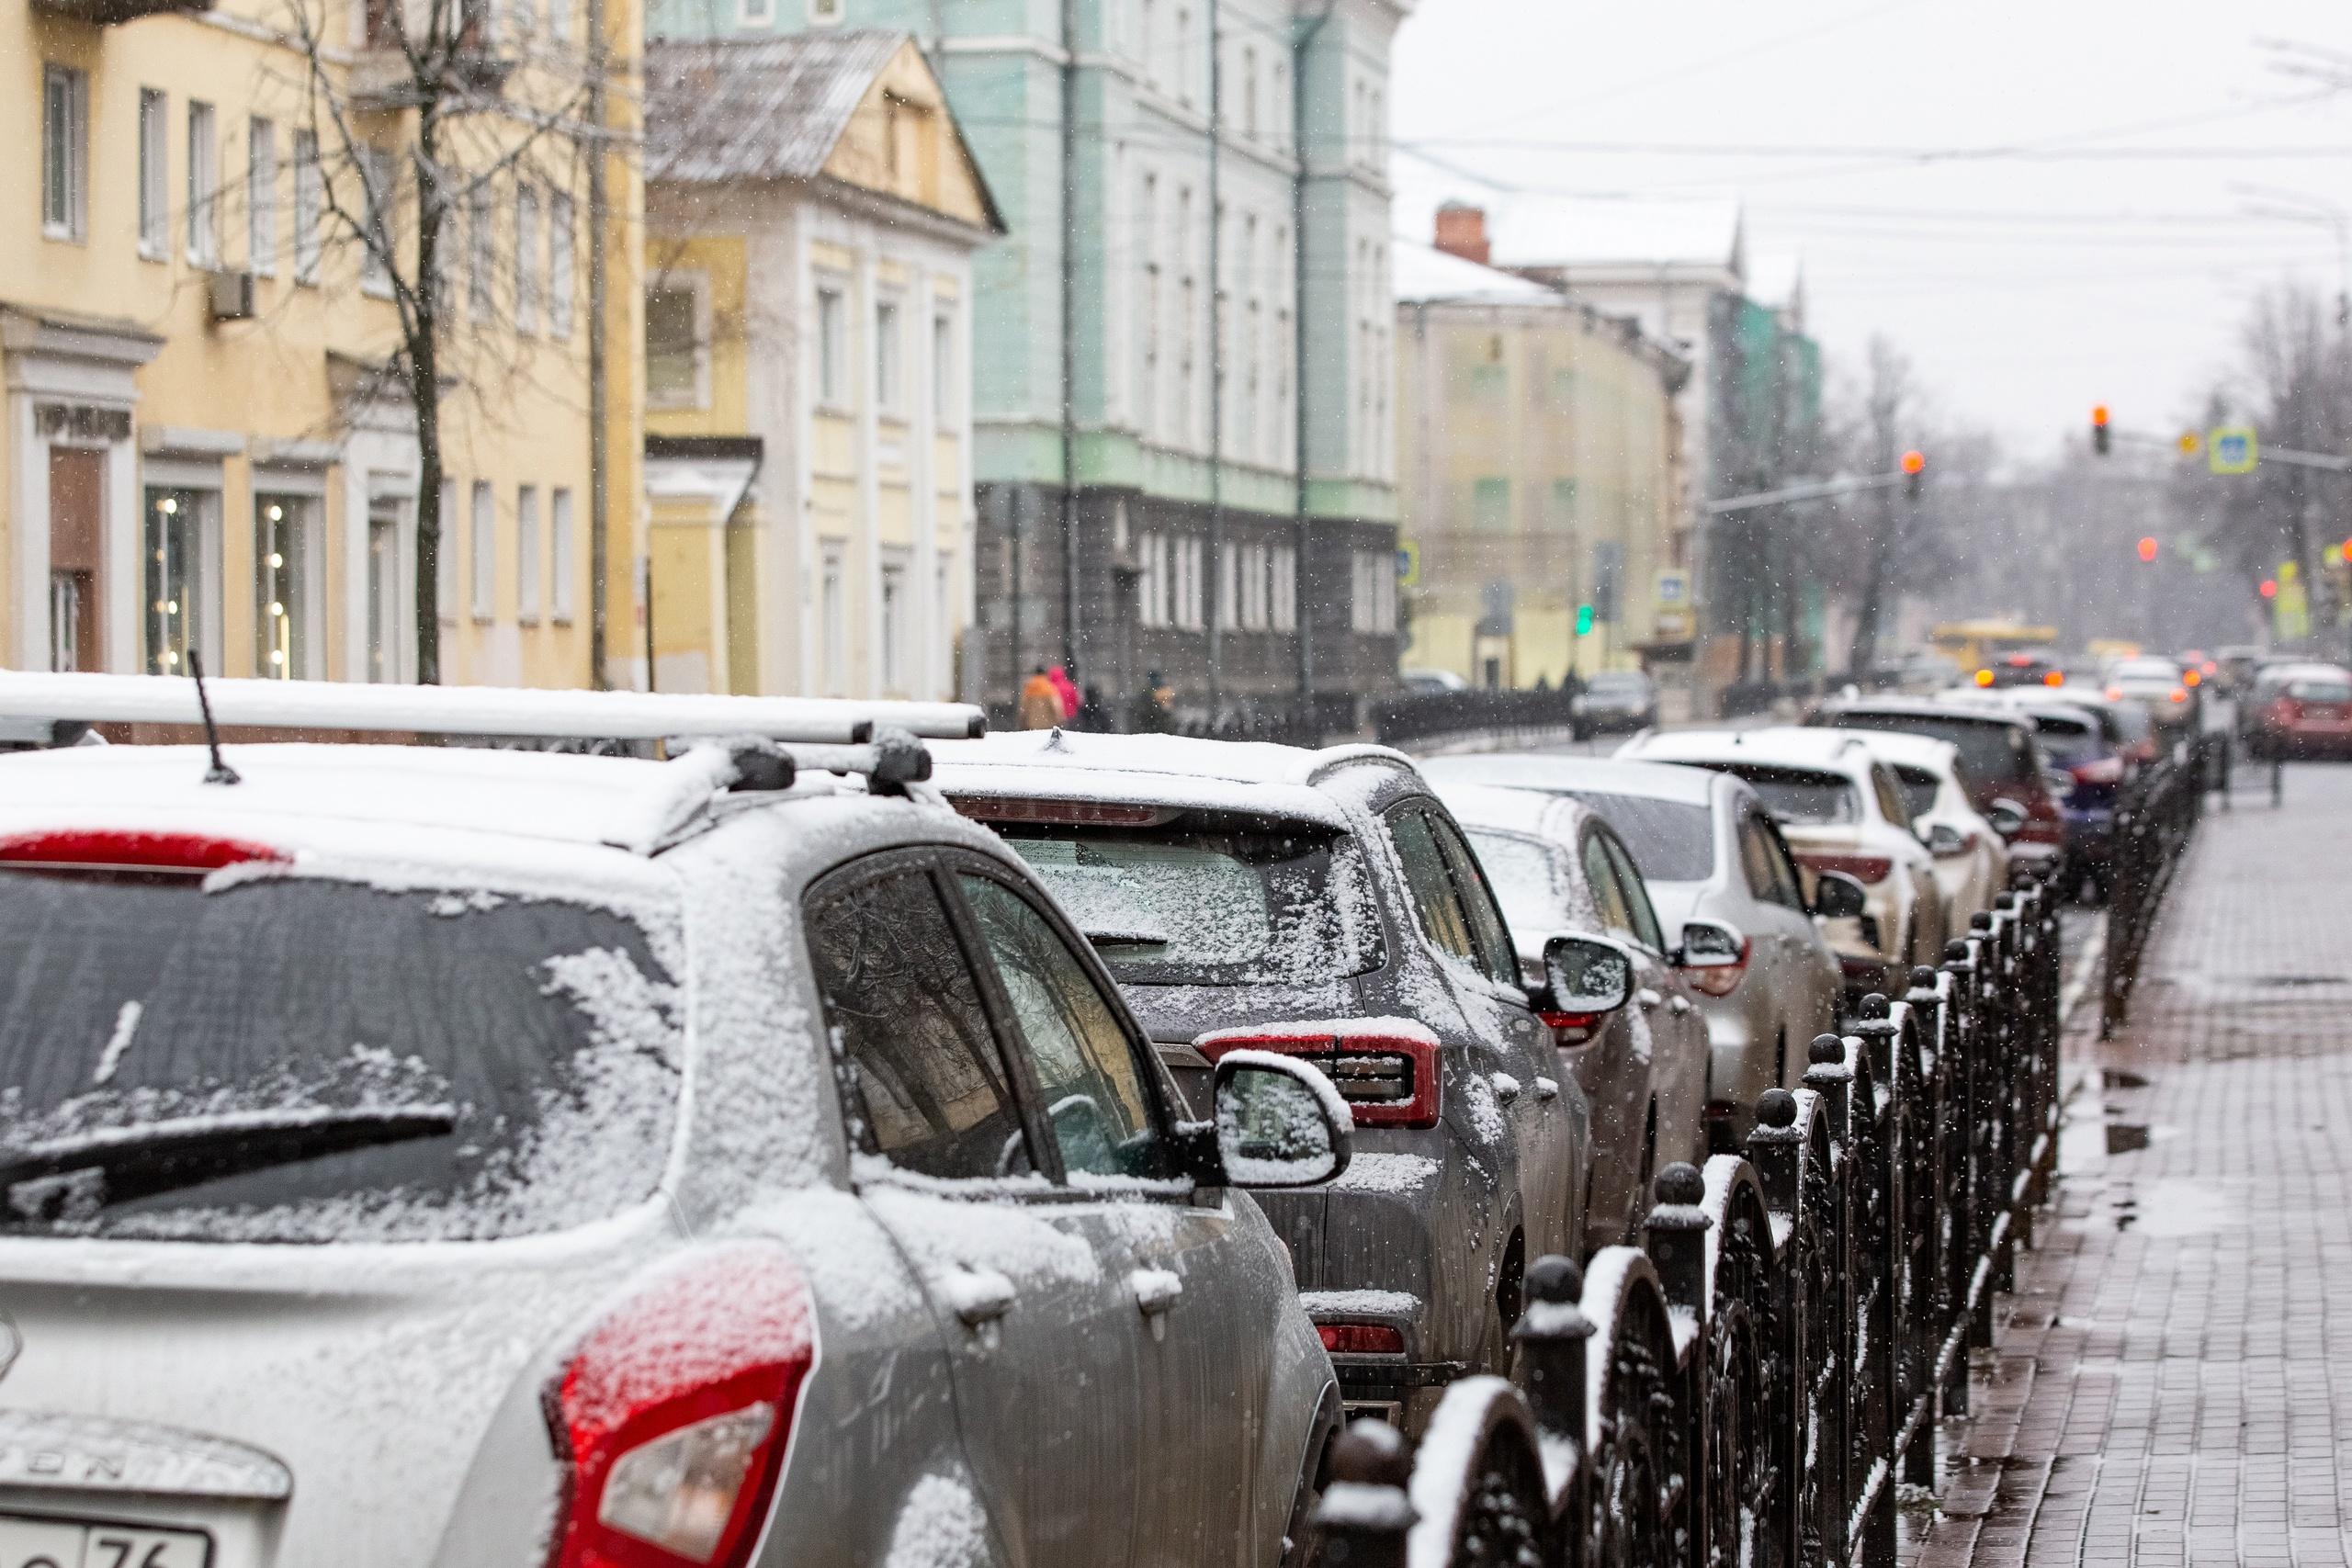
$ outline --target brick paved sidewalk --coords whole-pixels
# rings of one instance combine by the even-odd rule
[[[1923,1568],[1964,1564],[2346,1564],[2352,1538],[2352,1483],[2337,1479],[2352,1454],[2352,768],[2292,767],[2282,810],[2243,792],[2232,812],[2210,814],[2154,940],[2129,1026],[2093,1056],[2101,1072],[2073,1108],[2056,1221],[2039,1226],[1989,1365],[1980,1368],[1975,1409],[1917,1561]]]

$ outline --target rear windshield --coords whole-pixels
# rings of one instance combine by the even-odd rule
[[[1630,850],[1645,882],[1692,882],[1711,878],[1714,869],[1714,834],[1710,807],[1596,791],[1575,791],[1575,797],[1600,815]]]
[[[2296,680],[2288,684],[2285,694],[2298,702],[2332,704],[2352,703],[2352,685],[2342,681],[2323,680]]]
[[[1521,837],[1465,826],[1464,831],[1504,911],[1506,920],[1514,932],[1544,933],[1566,925],[1589,930],[1599,930],[1600,919],[1589,894],[1570,876],[1565,876],[1552,852],[1543,843]]]
[[[1830,721],[1835,727],[1880,732],[1917,735],[1951,743],[1959,750],[1963,769],[1979,784],[2020,782],[2036,777],[2037,770],[2030,748],[2022,743],[2020,732],[2009,723],[1903,713],[1843,712],[1834,715]]]
[[[1802,826],[1829,826],[1857,823],[1863,819],[1860,794],[1854,784],[1843,775],[1812,770],[1750,764],[1724,765],[1703,764],[1748,781],[1774,817],[1784,824]]]
[[[2044,750],[2056,763],[2066,765],[2101,754],[2106,749],[2106,739],[2098,727],[2089,721],[2065,715],[2037,713],[2032,717],[2037,735]]]
[[[1345,833],[1305,825],[1194,818],[1148,829],[1010,822],[993,824],[1038,874],[1122,982],[1144,985],[1304,985],[1367,972],[1382,963],[1383,951],[1372,893],[1358,845]]]
[[[1637,672],[1600,672],[1589,678],[1588,690],[1596,693],[1645,694],[1650,684],[1648,677]]]
[[[15,869],[0,871],[0,1232],[232,1241],[482,1239],[562,1228],[605,1217],[654,1191],[671,1143],[684,1047],[675,990],[636,924],[616,913],[573,904],[474,893],[391,892],[317,878],[218,879],[211,893],[189,876]]]
[[[1933,808],[1939,787],[1936,775],[1926,769],[1895,763],[1894,767],[1909,815],[1916,819],[1926,817]]]

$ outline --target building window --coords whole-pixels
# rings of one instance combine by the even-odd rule
[[[263,492],[255,496],[257,642],[256,672],[264,677],[288,680],[303,677],[308,671],[312,567],[307,514],[311,502],[300,496]]]
[[[207,268],[216,265],[219,256],[218,204],[220,183],[218,134],[215,112],[210,104],[191,101],[187,116],[187,243],[189,262]]]
[[[527,624],[536,624],[541,615],[541,572],[539,495],[537,486],[526,485],[519,487],[516,499],[517,566],[517,619]]]
[[[1295,547],[1284,545],[1272,548],[1269,568],[1269,618],[1272,629],[1282,632],[1295,631],[1297,625],[1297,559]]]
[[[842,0],[808,0],[808,15],[812,23],[830,24],[840,21],[842,14]]]
[[[145,664],[150,672],[161,674],[187,673],[190,649],[201,654],[207,647],[207,494],[189,489],[152,487],[146,491],[143,521],[144,584],[147,600]]]
[[[955,320],[952,315],[944,312],[934,316],[933,326],[933,414],[936,424],[944,431],[956,422],[959,406],[956,378]]]
[[[458,617],[459,593],[458,568],[457,530],[458,525],[458,485],[455,480],[445,480],[440,487],[434,572],[436,588],[437,613],[442,622],[454,624]]]
[[[248,266],[264,276],[276,276],[277,227],[277,165],[274,124],[265,118],[249,120],[246,185]]]
[[[472,617],[479,622],[489,622],[494,618],[496,558],[493,487],[487,481],[477,481],[472,486],[469,533],[471,571],[470,594]]]
[[[571,489],[558,487],[551,491],[549,524],[550,543],[549,604],[551,619],[558,623],[571,623],[574,613],[573,574],[575,562],[573,494]]]
[[[1232,540],[1222,541],[1218,553],[1216,614],[1216,624],[1222,629],[1231,630],[1237,626],[1237,583],[1239,547]]]
[[[401,679],[400,647],[404,596],[401,591],[401,504],[397,500],[380,499],[371,502],[368,525],[367,594],[367,680],[375,682],[395,682]]]
[[[819,403],[836,408],[847,406],[846,308],[845,295],[838,288],[820,288],[817,292],[817,384]]]
[[[79,242],[85,234],[87,197],[87,82],[82,71],[49,64],[43,73],[42,158],[42,228],[46,237]]]
[[[539,232],[540,199],[537,191],[528,185],[518,185],[515,201],[515,241],[513,256],[515,329],[522,333],[536,333],[538,329],[543,276],[540,272]]]
[[[469,195],[467,205],[468,284],[469,310],[476,321],[487,321],[494,311],[494,210],[488,188],[478,187]]]
[[[394,195],[395,168],[390,152],[377,148],[361,148],[355,162],[361,179],[364,234],[361,274],[362,290],[379,297],[390,297],[392,289],[394,240],[391,220]]]
[[[901,413],[903,349],[899,327],[901,311],[896,300],[877,301],[875,314],[876,397],[878,409],[890,413]]]
[[[1577,480],[1574,478],[1561,478],[1553,479],[1549,522],[1554,531],[1571,532],[1576,527],[1577,506]]]
[[[1246,137],[1256,138],[1260,132],[1259,71],[1258,54],[1254,47],[1245,47],[1241,52],[1241,130]]]
[[[846,692],[847,640],[845,590],[845,562],[838,547],[827,547],[821,562],[820,619],[820,656],[824,694],[839,696]]]
[[[1154,88],[1159,86],[1158,36],[1156,0],[1139,0],[1137,36],[1137,55],[1146,85]]]
[[[703,400],[702,287],[696,276],[674,275],[647,293],[645,311],[647,393],[649,402],[662,407],[698,407]]]
[[[1175,62],[1173,71],[1178,100],[1188,107],[1193,102],[1193,61],[1192,12],[1188,6],[1179,6],[1175,12],[1174,32]]]
[[[772,0],[739,0],[739,26],[746,27],[767,28],[772,24],[774,14]]]
[[[903,695],[909,691],[907,649],[908,634],[906,568],[899,564],[885,564],[880,570],[880,623],[879,635],[882,684],[886,695]]]
[[[295,169],[293,254],[294,279],[298,285],[314,286],[318,283],[321,254],[320,223],[323,207],[322,173],[314,132],[296,131],[293,141]]]
[[[139,253],[149,260],[164,260],[168,253],[168,131],[166,95],[157,89],[141,89],[139,106]]]
[[[1490,477],[1475,479],[1474,487],[1472,525],[1477,530],[1483,532],[1507,532],[1511,523],[1511,487],[1510,479]]]
[[[548,329],[555,338],[568,342],[572,333],[576,283],[576,251],[575,211],[572,197],[561,193],[551,193],[548,207],[549,263],[548,290]]]
[[[1351,629],[1360,634],[1392,635],[1396,629],[1396,562],[1392,553],[1377,550],[1352,551],[1352,587],[1350,610]]]
[[[1139,310],[1141,337],[1136,391],[1136,420],[1138,432],[1148,437],[1152,434],[1157,413],[1157,386],[1159,378],[1162,310],[1157,175],[1146,175],[1142,180],[1136,231],[1141,261]]]

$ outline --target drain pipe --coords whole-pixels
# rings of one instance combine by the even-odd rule
[[[1063,587],[1061,655],[1064,667],[1078,679],[1079,550],[1075,460],[1075,399],[1077,304],[1074,274],[1079,232],[1077,157],[1079,144],[1076,99],[1079,85],[1078,47],[1078,0],[1062,0],[1059,15],[1062,50],[1060,151],[1061,169],[1060,276],[1060,451],[1062,481],[1060,505]],[[1016,665],[1016,684],[1023,679]]]
[[[1309,361],[1306,319],[1308,276],[1306,242],[1308,164],[1306,79],[1307,54],[1336,7],[1337,0],[1329,0],[1291,39],[1291,73],[1294,173],[1292,181],[1294,295],[1292,309],[1295,492],[1293,589],[1298,690],[1303,716],[1313,722],[1316,681],[1312,599],[1306,588],[1311,579],[1307,397]]]

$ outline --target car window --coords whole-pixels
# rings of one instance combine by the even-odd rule
[[[1425,813],[1410,805],[1391,810],[1386,820],[1424,935],[1442,951],[1474,964],[1478,960],[1465,913],[1458,898],[1452,877]]]
[[[1902,790],[1889,768],[1874,763],[1870,770],[1871,785],[1883,818],[1894,826],[1907,829],[1911,827],[1911,812]]]
[[[1894,773],[1903,799],[1909,816],[1914,818],[1929,813],[1933,808],[1939,791],[1937,776],[1926,768],[1896,763]]]
[[[1581,856],[1586,877],[1605,929],[1614,934],[1632,935],[1633,917],[1610,860],[1605,837],[1598,831],[1588,832],[1583,843]]]
[[[1600,835],[1617,876],[1623,899],[1630,918],[1630,930],[1636,939],[1656,952],[1664,953],[1666,945],[1642,877],[1623,845],[1611,835]]]
[[[1758,819],[1758,826],[1765,840],[1772,868],[1777,895],[1776,901],[1799,911],[1806,911],[1809,908],[1804,891],[1804,884],[1778,825],[1768,817]]]
[[[1476,951],[1476,960],[1487,977],[1504,984],[1517,984],[1520,975],[1509,928],[1477,861],[1453,823],[1427,812],[1424,816],[1444,850],[1453,874]]]
[[[1739,825],[1739,840],[1743,869],[1751,894],[1761,902],[1788,903],[1781,886],[1771,840],[1765,824],[1757,817],[1744,817]]]
[[[1770,812],[1781,820],[1805,826],[1846,825],[1861,820],[1860,794],[1847,775],[1803,768],[1746,763],[1729,765],[1701,763],[1730,773],[1750,784]]]
[[[855,867],[820,881],[808,900],[808,942],[824,1007],[853,1135],[865,1149],[914,1173],[943,1179],[991,1178],[1035,1168],[1013,1089],[982,1002],[977,978],[927,863],[904,863],[885,872]]]
[[[1054,923],[1022,894],[992,876],[964,871],[957,878],[1011,1012],[1019,1048],[1025,1050],[1065,1171],[1073,1175],[1148,1177],[1161,1174],[1160,1149],[1136,1045],[1112,1003]]]
[[[1600,814],[1631,851],[1645,878],[1665,882],[1703,881],[1713,874],[1715,845],[1712,808],[1706,805],[1597,791],[1577,790],[1569,793]]]

